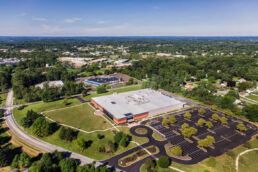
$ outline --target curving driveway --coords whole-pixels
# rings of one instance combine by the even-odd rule
[[[58,151],[71,153],[70,154],[70,157],[76,159],[81,160],[79,161],[83,164],[91,163],[95,160],[77,153],[71,152],[70,151],[63,148],[46,142],[32,136],[27,133],[21,128],[19,126],[16,122],[14,118],[12,113],[13,105],[13,92],[12,90],[8,92],[8,93],[6,101],[6,107],[7,111],[5,119],[7,125],[13,134],[14,134],[20,139],[24,142],[28,144],[28,145],[32,145],[39,149],[43,152],[52,152],[56,150]],[[100,164],[99,162],[96,164]]]

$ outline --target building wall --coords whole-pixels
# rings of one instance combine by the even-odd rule
[[[91,105],[95,107],[97,109],[102,110],[100,111],[104,112],[104,108],[97,103],[93,100],[91,100]]]
[[[119,119],[113,118],[114,122],[117,124],[123,124],[127,122],[127,119],[125,118]]]
[[[138,114],[133,117],[134,120],[139,120],[147,117],[148,116],[148,112],[140,114]]]
[[[118,119],[110,116],[113,116],[110,114],[109,116],[109,112],[108,112],[101,106],[93,100],[91,100],[91,105],[95,107],[95,108],[100,110],[113,119],[116,124],[123,124],[127,122],[127,119],[126,118]],[[133,120],[137,121],[138,120],[148,117],[149,113],[148,112],[144,112],[146,113],[138,114],[133,116]]]

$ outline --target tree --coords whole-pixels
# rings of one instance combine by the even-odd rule
[[[200,108],[198,111],[198,112],[200,115],[204,115],[206,112],[207,111],[203,108]]]
[[[168,120],[166,120],[168,119],[164,117],[162,120],[162,126],[167,127],[169,124]]]
[[[59,163],[59,167],[60,165],[61,172],[76,172],[77,166],[78,166],[78,162],[74,159],[68,158],[64,158],[66,159],[62,159]]]
[[[218,114],[214,113],[213,115],[212,113],[212,118],[213,120],[218,121],[220,119]]]
[[[172,116],[169,116],[169,123],[172,124],[176,123],[177,120],[176,119],[174,115],[170,115]]]
[[[197,129],[193,127],[189,127],[189,125],[185,123],[181,126],[181,129],[180,129],[183,136],[189,138],[197,133],[199,131]]]
[[[58,165],[55,165],[53,159],[52,161],[52,157],[50,153],[47,153],[43,154],[40,160],[36,162],[35,161],[29,169],[29,172],[36,172],[47,171],[45,172],[57,171],[57,167],[56,166]]]
[[[205,123],[205,125],[208,129],[209,127],[209,129],[213,127],[213,126],[212,122],[208,121]]]
[[[70,128],[65,127],[61,127],[59,134],[59,138],[63,140],[71,142],[73,140],[77,138],[78,132]]]
[[[206,124],[206,120],[202,118],[200,118],[197,122],[197,126],[202,126]]]
[[[97,89],[97,93],[100,94],[107,92],[107,85],[103,84],[104,85],[100,85],[95,89]]]
[[[252,105],[248,105],[243,108],[242,113],[242,114],[248,118],[250,120],[254,122],[258,122],[258,105],[256,104]]]
[[[222,117],[221,119],[220,117],[220,122],[224,125],[228,124],[228,119],[226,117]]]
[[[238,123],[240,124],[237,124],[236,128],[238,128],[236,129],[242,132],[248,131],[247,130],[246,126],[242,123]]]
[[[31,165],[31,159],[26,153],[22,152],[21,154],[17,154],[14,158],[11,165],[12,168],[18,168],[20,169],[28,167]]]
[[[23,127],[28,128],[32,125],[35,120],[40,117],[40,115],[32,110],[30,110],[26,113],[26,117],[23,118],[21,122]]]
[[[120,145],[123,147],[127,147],[130,142],[131,138],[131,136],[126,134],[122,132],[117,132],[114,137],[114,140],[115,144]]]
[[[90,147],[92,143],[92,140],[86,140],[83,138],[77,138],[76,143],[82,150],[82,151]]]
[[[52,131],[51,132],[52,128],[51,125],[44,117],[40,117],[36,119],[34,123],[33,123],[31,127],[32,127],[32,132],[36,135],[40,137],[45,137],[53,133],[51,133]]]
[[[215,138],[212,136],[208,136],[210,135],[206,136],[206,138],[198,140],[198,146],[201,147],[207,147],[212,146],[215,142]]]
[[[2,148],[0,150],[0,167],[4,167],[8,164],[9,160],[8,159],[8,154],[7,156],[8,152],[6,149]]]
[[[171,153],[176,156],[182,156],[183,151],[181,147],[179,146],[173,146],[170,150]]]
[[[192,116],[190,112],[187,112],[184,114],[184,118],[187,119],[191,119],[191,115]]]
[[[163,156],[159,157],[159,158],[157,162],[158,166],[162,168],[168,168],[171,163],[170,159],[166,156]]]
[[[82,151],[86,148],[86,143],[84,138],[77,138],[76,143],[78,146],[79,147],[83,150]]]
[[[146,171],[151,172],[153,172],[154,171],[156,166],[156,162],[152,159],[151,158],[147,158],[144,162],[144,166],[146,170]]]

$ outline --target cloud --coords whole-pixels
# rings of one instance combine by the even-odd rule
[[[76,17],[72,17],[74,18],[68,18],[63,21],[66,23],[76,23],[81,21],[83,19]]]
[[[32,20],[35,21],[44,22],[48,20],[47,18],[39,17],[32,17]]]

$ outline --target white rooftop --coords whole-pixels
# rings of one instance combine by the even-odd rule
[[[124,118],[126,114],[130,114],[134,115],[157,110],[170,107],[183,105],[184,103],[171,97],[165,95],[158,91],[157,91],[150,89],[141,89],[143,90],[132,91],[124,93],[108,95],[109,96],[104,96],[92,98],[92,99],[110,113],[117,119]]]

